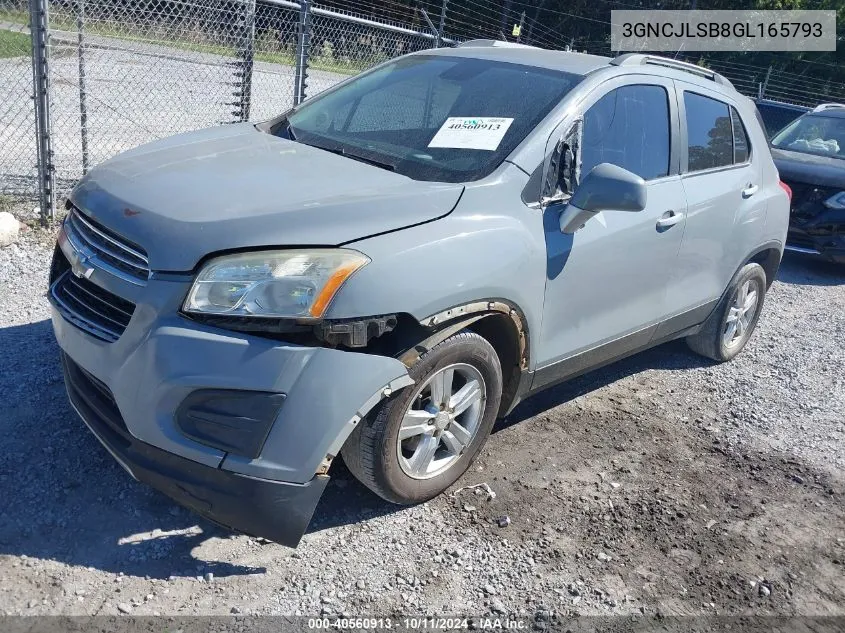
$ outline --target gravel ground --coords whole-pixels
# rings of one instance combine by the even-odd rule
[[[0,254],[0,390],[4,401],[0,423],[4,449],[0,454],[0,611],[9,614],[399,614],[507,613],[542,618],[552,614],[730,614],[845,615],[845,505],[845,421],[845,270],[788,255],[769,295],[760,324],[747,350],[731,364],[714,365],[690,354],[682,343],[671,343],[583,377],[531,399],[498,425],[479,460],[450,493],[415,508],[389,506],[356,483],[339,462],[310,530],[296,550],[229,533],[205,523],[124,473],[71,411],[64,394],[44,293],[51,238],[36,229]],[[484,482],[496,493],[492,500],[485,491],[459,488]]]

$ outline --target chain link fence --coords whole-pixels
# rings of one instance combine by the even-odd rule
[[[392,57],[433,46],[439,36],[397,23],[381,22],[350,13],[342,13],[311,5],[309,1],[265,0],[0,0],[0,88],[3,99],[0,108],[0,171],[3,195],[40,200],[43,215],[53,215],[57,198],[68,192],[90,167],[122,151],[156,139],[213,125],[267,119],[348,77]],[[30,37],[31,9],[43,20],[43,34],[33,29],[33,37],[44,45],[33,47]]]
[[[265,120],[348,77],[398,55],[456,43],[442,32],[448,1],[443,1],[441,14],[432,18],[421,8],[403,10],[362,2],[361,13],[339,11],[303,0],[0,0],[0,209],[8,200],[37,201],[43,218],[52,216],[57,202],[90,167],[122,151],[153,140],[204,127],[235,122]],[[845,101],[845,86],[736,63],[690,59],[705,64],[727,76],[745,94],[812,106],[823,101]],[[561,44],[551,35],[529,21],[523,42],[549,47]],[[474,25],[470,32],[505,37],[497,22]],[[449,9],[460,18],[465,7],[453,2]],[[405,21],[376,18],[372,15],[400,17]]]
[[[49,2],[50,44],[51,133],[56,191],[65,193],[89,167],[127,149],[149,141],[208,126],[251,119],[251,102],[261,103],[266,111],[281,111],[291,105],[294,70],[290,50],[291,34],[296,32],[297,14],[285,8],[260,16],[265,26],[260,43],[256,38],[257,12],[255,2],[241,1],[202,0],[185,2],[101,0],[78,0],[74,2]]]
[[[373,22],[359,15],[329,11],[316,6],[312,10],[312,21],[308,64],[310,68],[309,79],[306,92],[307,96],[319,93],[346,76],[357,73],[394,57],[434,47],[437,39],[436,33],[418,31],[405,25],[395,23],[374,27]]]
[[[728,78],[741,93],[751,96],[787,103],[813,107],[819,104],[832,102],[845,103],[845,85],[831,81],[823,81],[802,75],[776,70],[771,67],[757,67],[742,63],[716,60],[706,60],[705,65]]]
[[[28,28],[29,18],[29,9],[26,1],[0,0],[0,212],[14,200],[34,201],[38,194],[38,159],[36,147],[35,111],[33,101],[33,69],[31,57],[32,47]]]

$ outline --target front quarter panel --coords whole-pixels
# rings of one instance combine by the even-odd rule
[[[503,299],[515,305],[524,315],[529,332],[539,332],[544,292],[546,251],[543,236],[541,211],[526,206],[520,198],[529,176],[513,165],[506,164],[490,177],[468,186],[455,211],[447,217],[413,227],[355,242],[348,245],[370,256],[372,261],[349,279],[330,306],[327,317],[333,319],[397,313],[407,313],[420,320],[447,309],[480,300]],[[535,355],[530,352],[531,366]]]

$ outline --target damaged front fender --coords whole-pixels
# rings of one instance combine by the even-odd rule
[[[453,307],[422,319],[421,324],[432,329],[437,328],[429,337],[404,352],[399,358],[408,368],[412,367],[424,353],[454,334],[480,320],[492,314],[504,314],[510,318],[517,333],[518,347],[518,363],[520,371],[528,368],[529,358],[529,349],[524,317],[519,310],[507,302],[500,300],[484,300]]]

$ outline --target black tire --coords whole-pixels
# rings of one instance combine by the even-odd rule
[[[478,334],[465,330],[448,338],[421,356],[419,361],[408,371],[415,384],[401,390],[382,402],[361,421],[344,444],[341,453],[345,463],[354,476],[376,494],[388,501],[399,504],[416,504],[435,497],[454,483],[469,467],[483,446],[493,426],[500,405],[502,390],[502,373],[498,356],[489,342]],[[427,479],[415,479],[405,473],[400,465],[397,446],[400,425],[418,390],[417,385],[423,385],[436,371],[455,363],[471,365],[482,375],[486,389],[486,399],[477,430],[463,452],[445,471]]]
[[[734,277],[716,308],[697,334],[687,337],[687,344],[696,353],[719,362],[729,361],[742,351],[753,333],[762,310],[767,286],[765,270],[758,263],[747,263]],[[723,336],[728,326],[728,317],[740,291],[748,281],[758,294],[756,306],[747,327],[741,337],[728,346]]]

